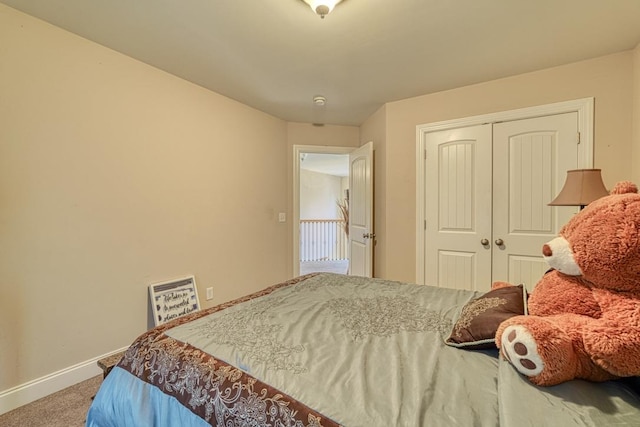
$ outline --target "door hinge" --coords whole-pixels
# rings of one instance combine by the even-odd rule
[[[427,158],[427,151],[425,148],[424,153],[424,160],[428,159]]]
[[[427,228],[427,222],[425,218],[424,222],[423,227],[424,225],[424,230],[428,229]]]
[[[579,132],[577,132],[577,144],[580,144],[581,142],[581,133]]]

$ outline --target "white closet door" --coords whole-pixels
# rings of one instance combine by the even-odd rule
[[[578,114],[572,112],[549,116],[433,132],[425,135],[426,160],[425,165],[425,284],[461,289],[488,291],[492,282],[500,280],[516,284],[525,283],[530,290],[548,268],[541,255],[542,245],[556,236],[560,228],[578,209],[570,207],[552,207],[546,206],[562,188],[567,170],[578,168]]]
[[[493,239],[492,243],[493,267],[492,281],[501,280],[516,284],[525,283],[530,291],[548,268],[541,255],[542,245],[555,237],[560,228],[578,209],[570,207],[551,207],[547,206],[563,186],[567,170],[576,169],[578,164],[578,114],[573,112],[556,115],[494,124],[493,132]],[[504,244],[497,245],[499,238]]]
[[[425,284],[444,287],[484,291],[489,289],[491,282],[491,244],[482,244],[483,238],[490,242],[492,213],[491,196],[492,129],[490,124],[435,132],[426,135],[425,197]]]

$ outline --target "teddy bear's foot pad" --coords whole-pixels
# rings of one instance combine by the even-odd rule
[[[505,356],[519,372],[527,376],[534,376],[540,374],[543,370],[544,364],[537,350],[537,346],[533,337],[524,326],[517,325],[507,326],[502,335],[501,342],[501,347],[502,351]]]

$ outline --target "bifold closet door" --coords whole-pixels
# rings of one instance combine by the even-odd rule
[[[425,166],[425,284],[487,292],[492,282],[500,280],[516,284],[523,283],[531,290],[547,268],[541,254],[542,245],[556,235],[560,228],[576,210],[572,208],[552,208],[547,205],[559,191],[563,185],[567,170],[576,168],[578,163],[578,132],[577,113],[566,113],[556,115],[432,132],[425,136],[426,161]]]
[[[564,207],[553,208],[547,205],[561,189],[568,170],[578,168],[578,118],[576,112],[493,124],[493,233],[494,247],[492,252],[493,280],[500,280],[512,283],[524,283],[530,291],[549,267],[541,255],[542,245],[557,236],[560,227],[569,220],[576,209]],[[494,245],[497,240],[503,241],[503,245]]]
[[[492,262],[490,241],[492,233],[492,125],[480,125],[456,129],[434,132],[426,135],[425,196],[425,284],[444,287],[484,291],[490,287]]]

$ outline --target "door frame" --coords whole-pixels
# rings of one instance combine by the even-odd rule
[[[300,221],[300,202],[299,198],[300,186],[300,157],[302,153],[323,154],[348,154],[359,147],[333,146],[297,145],[293,145],[293,215],[292,224],[293,246],[293,277],[300,275],[300,235],[299,225]]]
[[[416,231],[416,283],[425,284],[424,264],[425,249],[425,226],[426,216],[425,207],[426,199],[424,182],[426,173],[425,167],[426,146],[425,135],[432,132],[470,126],[533,118],[571,112],[578,112],[578,131],[580,136],[578,147],[578,168],[593,168],[594,108],[594,97],[586,98],[487,114],[425,124],[416,126]]]

